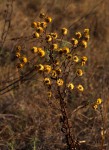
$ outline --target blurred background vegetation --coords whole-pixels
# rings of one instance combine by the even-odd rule
[[[88,63],[85,69],[86,73],[82,81],[85,86],[85,90],[84,95],[77,95],[73,96],[71,95],[68,101],[69,105],[69,109],[72,111],[71,120],[72,122],[73,132],[75,136],[79,141],[84,141],[81,145],[81,150],[98,150],[98,146],[100,148],[102,120],[100,116],[99,111],[95,111],[88,108],[79,111],[75,114],[73,111],[84,101],[93,101],[100,97],[103,99],[103,105],[102,103],[105,131],[105,140],[104,149],[109,150],[109,93],[108,95],[109,87],[109,29],[108,31],[109,23],[109,0],[37,0],[14,0],[16,1],[8,0],[0,0],[0,70],[0,89],[7,85],[8,77],[13,74],[13,76],[11,76],[11,80],[18,76],[17,69],[15,69],[16,64],[16,60],[14,59],[15,47],[17,45],[23,45],[25,49],[25,53],[28,54],[29,48],[34,43],[30,43],[28,39],[24,38],[20,39],[22,37],[27,37],[31,35],[31,22],[39,20],[39,16],[40,12],[46,13],[53,18],[53,22],[49,30],[58,32],[63,26],[69,29],[69,34],[67,40],[74,36],[75,31],[83,31],[85,27],[90,29],[90,34],[91,38],[87,49],[82,53],[88,57]],[[20,88],[13,90],[2,95],[0,95],[0,149],[3,150],[47,150],[64,150],[64,143],[63,136],[60,130],[59,116],[60,114],[59,110],[57,109],[59,104],[57,103],[54,105],[53,101],[49,102],[45,100],[44,94],[41,90],[45,88],[37,81],[33,82],[28,82],[25,84],[20,85],[19,84]],[[9,23],[5,33],[3,34],[5,23]],[[6,32],[7,34],[5,37]]]

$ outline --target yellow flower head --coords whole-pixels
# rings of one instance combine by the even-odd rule
[[[83,61],[81,62],[81,66],[83,66],[87,63],[84,61]]]
[[[44,83],[47,85],[51,85],[51,82],[49,78],[44,78]]]
[[[39,17],[42,18],[46,17],[45,16],[45,13],[40,13]]]
[[[38,48],[36,47],[32,47],[31,51],[33,52],[31,53],[37,53],[38,52]]]
[[[37,50],[39,52],[43,50],[41,47],[38,47]]]
[[[38,48],[38,54],[40,57],[44,57],[45,55],[45,51],[43,50],[41,49],[43,48]]]
[[[87,41],[83,40],[82,39],[81,45],[85,48],[87,48]]]
[[[35,66],[37,70],[42,71],[44,70],[44,66],[41,64]]]
[[[82,85],[80,83],[77,87],[78,90],[82,92],[84,91],[84,89]]]
[[[50,33],[51,36],[55,39],[57,39],[58,36],[57,33]]]
[[[62,52],[66,54],[67,54],[71,51],[70,50],[68,47],[64,47],[63,49],[62,47]]]
[[[80,69],[79,68],[76,72],[77,76],[82,76],[83,75],[83,71]]]
[[[58,75],[63,71],[59,68],[57,68],[56,71],[57,75]]]
[[[87,57],[85,56],[83,56],[82,59],[82,61],[86,62],[87,61]]]
[[[37,28],[37,22],[32,22],[31,25],[32,28]]]
[[[84,35],[84,39],[85,41],[89,41],[90,37],[90,35]]]
[[[55,70],[52,70],[52,72],[51,76],[54,78],[58,77],[57,76],[57,74]]]
[[[61,29],[62,35],[67,35],[68,31],[68,29],[67,28],[63,28]]]
[[[50,23],[52,22],[52,18],[50,17],[46,17],[45,20],[45,22]]]
[[[40,27],[41,23],[42,22],[37,22],[37,27]]]
[[[78,62],[79,60],[78,56],[74,55],[76,56],[73,56],[73,60],[74,62]]]
[[[70,83],[67,85],[68,89],[73,90],[74,88],[74,84]]]
[[[21,62],[26,63],[28,62],[28,59],[24,56],[22,57],[21,58]]]
[[[52,96],[52,92],[50,90],[48,93],[47,91],[47,95],[50,99]]]
[[[80,39],[82,36],[81,32],[77,32],[75,33],[76,37]]]
[[[44,65],[44,71],[48,73],[50,73],[52,69],[50,65]]]
[[[47,23],[45,22],[41,22],[40,26],[43,28],[46,28],[47,27]]]
[[[57,81],[57,85],[60,86],[61,86],[65,83],[64,82],[62,79],[58,79]]]
[[[24,64],[20,63],[18,63],[17,66],[17,68],[23,68]]]
[[[44,31],[42,27],[38,27],[36,30],[36,32],[40,34],[44,32],[42,31]]]
[[[52,40],[52,37],[49,35],[46,36],[46,41],[49,42],[53,41]]]
[[[100,98],[98,98],[96,102],[97,105],[100,105],[102,103],[102,99]]]
[[[19,58],[20,58],[21,54],[18,52],[16,52],[16,57]]]
[[[77,46],[78,44],[78,40],[74,38],[73,39],[72,37],[71,42],[73,45],[73,46]]]
[[[89,29],[84,29],[84,33],[87,34],[89,34]]]
[[[34,38],[39,38],[40,36],[41,35],[37,32],[36,31],[33,35]]]
[[[54,51],[55,50],[58,48],[58,44],[52,44],[51,47]]]

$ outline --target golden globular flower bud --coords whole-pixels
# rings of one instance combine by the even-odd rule
[[[63,86],[64,82],[62,79],[58,79],[57,82],[58,87],[59,86]]]
[[[86,62],[88,60],[86,56],[83,56],[82,59],[82,61]]]
[[[43,28],[41,27],[37,27],[36,32],[40,34],[44,32]]]
[[[37,27],[40,27],[41,23],[42,22],[37,22]]]
[[[43,48],[38,48],[38,54],[40,57],[44,57],[45,55],[45,51],[43,50],[41,49]]]
[[[65,48],[62,48],[63,53],[68,54],[70,51],[71,50],[67,47],[63,47]]]
[[[68,29],[67,28],[63,28],[61,29],[62,35],[67,35],[68,31]]]
[[[36,32],[33,34],[33,38],[39,38],[40,36],[38,32]]]
[[[84,88],[80,83],[77,87],[78,90],[82,92],[84,91]]]
[[[78,76],[82,76],[83,75],[83,71],[81,69],[77,69],[76,74]]]
[[[74,47],[78,45],[78,40],[74,38],[72,38],[71,40],[71,44],[72,43]]]
[[[50,99],[52,97],[52,93],[53,92],[49,91],[48,90],[47,95]]]
[[[44,78],[44,83],[47,85],[51,85],[51,82],[49,78]]]
[[[87,41],[83,40],[82,39],[81,44],[83,47],[83,48],[87,48]]]
[[[98,107],[98,105],[96,104],[94,104],[93,103],[92,108],[96,110]]]
[[[37,22],[32,22],[31,25],[32,28],[37,28]]]
[[[84,39],[85,41],[89,41],[90,37],[90,35],[84,35]]]
[[[84,61],[83,61],[81,62],[81,66],[83,66],[87,63]]]
[[[19,58],[20,58],[21,54],[18,52],[16,52],[16,57]]]
[[[75,35],[79,40],[82,36],[81,32],[76,32]]]
[[[58,77],[57,76],[57,74],[55,70],[52,70],[51,76],[54,78]]]
[[[74,88],[74,84],[72,83],[70,83],[67,85],[68,89],[73,90]]]
[[[46,36],[46,41],[49,42],[53,41],[52,40],[52,37],[49,35]]]
[[[50,34],[54,40],[55,39],[58,37],[57,33],[50,33]]]
[[[32,47],[31,52],[33,53],[37,53],[38,52],[38,48],[36,47]]]
[[[24,56],[20,58],[21,62],[25,63],[29,62],[28,61],[27,57]]]
[[[96,104],[99,105],[101,104],[103,100],[100,98],[99,97],[96,101]]]
[[[50,73],[52,69],[50,65],[44,65],[44,71],[48,73]]]
[[[45,22],[41,22],[40,27],[45,28],[47,27],[47,23]]]
[[[35,65],[35,68],[39,71],[43,71],[44,70],[44,66],[41,64],[37,65]]]
[[[55,50],[58,48],[58,44],[55,44],[55,43],[51,45],[51,47],[54,51]]]
[[[45,20],[45,22],[50,23],[52,22],[52,18],[50,17],[46,17]]]
[[[79,62],[79,60],[78,56],[74,55],[76,56],[73,56],[73,61],[75,62]]]
[[[87,34],[89,34],[89,30],[90,31],[87,27],[87,29],[84,29],[84,33]]]

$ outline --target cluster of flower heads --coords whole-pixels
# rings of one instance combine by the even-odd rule
[[[80,77],[84,75],[84,71],[83,68],[87,61],[87,56],[82,56],[78,55],[78,48],[83,49],[87,48],[88,42],[90,37],[89,33],[89,29],[84,29],[83,33],[79,32],[76,32],[74,36],[68,41],[64,40],[68,33],[69,32],[67,28],[63,27],[58,33],[56,32],[49,32],[48,27],[52,21],[52,18],[47,16],[43,13],[41,13],[39,17],[41,21],[37,22],[32,22],[31,26],[33,29],[32,38],[36,40],[38,44],[33,46],[29,51],[33,58],[38,58],[36,59],[40,61],[34,61],[34,59],[27,58],[27,56],[22,54],[22,48],[21,46],[17,46],[16,53],[17,54],[15,54],[19,61],[17,65],[17,68],[21,70],[25,68],[27,66],[31,64],[33,65],[32,66],[35,70],[43,75],[43,82],[50,90],[52,86],[65,87],[69,90],[71,91],[76,88],[78,91],[82,92],[84,91],[84,87],[80,84],[77,85],[71,80],[73,75],[75,79],[75,77]],[[51,91],[52,90],[48,91],[48,96],[51,97]],[[68,80],[65,78],[65,74],[67,74]],[[70,80],[69,79],[68,75],[71,75]],[[32,59],[32,63],[31,62]]]

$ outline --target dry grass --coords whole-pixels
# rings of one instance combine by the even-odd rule
[[[28,54],[28,49],[32,46],[34,42],[31,42],[27,39],[19,39],[19,37],[25,37],[31,35],[31,30],[30,26],[32,21],[37,21],[39,13],[42,11],[48,14],[54,18],[53,23],[50,27],[50,31],[59,31],[61,27],[65,27],[69,28],[69,35],[68,39],[73,36],[76,31],[82,31],[85,27],[90,28],[91,32],[91,37],[90,42],[88,48],[85,52],[80,52],[88,56],[88,63],[85,69],[86,73],[82,81],[85,85],[86,89],[84,95],[78,95],[76,92],[75,95],[70,95],[68,100],[69,116],[72,123],[73,133],[77,139],[81,142],[81,150],[109,150],[109,93],[108,95],[109,87],[109,51],[108,53],[109,45],[109,32],[108,28],[109,22],[109,12],[108,10],[109,4],[108,0],[103,1],[97,0],[98,1],[90,0],[74,0],[62,1],[54,0],[50,1],[38,0],[23,0],[16,0],[13,5],[13,12],[11,18],[11,25],[10,27],[2,49],[0,49],[0,89],[7,85],[7,81],[12,74],[11,80],[20,76],[15,68],[16,62],[14,58],[15,46],[20,44],[20,45],[24,46],[25,54]],[[43,86],[40,82],[36,81],[37,82],[28,82],[25,84],[19,84],[19,88],[11,91],[0,96],[0,149],[3,150],[64,150],[64,140],[59,121],[60,114],[59,107],[59,103],[55,103],[51,98],[51,101],[47,101],[45,97],[45,90]],[[83,100],[93,102],[99,97],[103,98],[103,102],[100,109],[96,111],[89,107],[77,110],[76,109],[85,101]],[[4,1],[0,1],[0,37],[1,37],[4,25],[6,4],[11,2]],[[104,142],[103,148],[101,148],[102,138],[101,130],[102,126],[104,126],[105,137]],[[2,45],[3,39],[0,39],[0,48]],[[100,112],[101,112],[102,110],[102,116]]]

